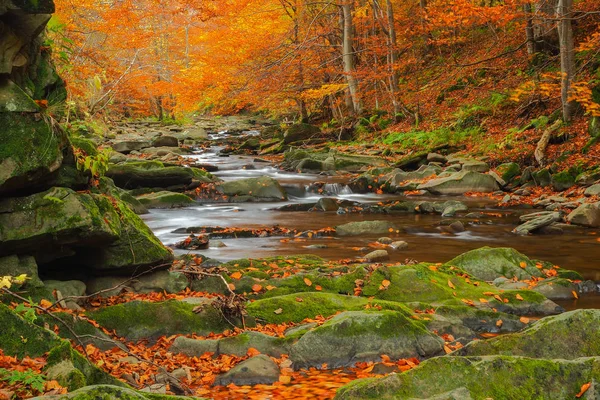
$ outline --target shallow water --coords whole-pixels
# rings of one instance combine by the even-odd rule
[[[230,239],[222,239],[226,247],[198,251],[208,257],[224,261],[242,258],[257,258],[270,256],[309,253],[333,260],[360,257],[373,250],[368,246],[382,236],[388,236],[395,240],[403,240],[409,243],[408,249],[400,251],[388,249],[392,262],[410,260],[437,262],[445,262],[464,252],[484,246],[501,247],[512,247],[533,258],[549,261],[564,268],[576,270],[583,274],[585,278],[600,281],[600,245],[596,231],[577,229],[561,235],[538,235],[523,237],[510,233],[518,225],[518,216],[532,210],[497,208],[489,199],[456,197],[427,197],[409,198],[399,195],[352,194],[346,186],[340,183],[340,177],[292,173],[280,170],[267,163],[254,161],[254,157],[218,156],[219,146],[204,153],[190,156],[199,162],[217,165],[220,170],[214,174],[225,180],[233,180],[266,175],[279,180],[289,192],[294,194],[289,201],[276,203],[204,204],[182,209],[164,210],[153,210],[142,218],[165,244],[170,245],[184,239],[188,235],[172,233],[177,228],[211,226],[257,228],[279,226],[300,231],[330,227],[354,221],[375,220],[389,220],[401,228],[399,233],[369,236],[301,239],[293,239],[277,237]],[[440,201],[450,199],[464,201],[469,207],[469,212],[481,211],[488,214],[479,220],[460,218],[443,218],[438,215],[402,214],[390,215],[368,214],[349,214],[339,215],[334,212],[282,212],[274,209],[287,204],[316,202],[323,195],[306,191],[310,184],[317,181],[325,182],[330,193],[329,197],[372,203],[388,200],[403,200],[412,199]],[[440,231],[440,222],[448,220],[461,219],[468,230],[458,234],[451,234]]]

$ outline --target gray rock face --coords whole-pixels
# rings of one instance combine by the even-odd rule
[[[287,195],[285,191],[278,181],[266,176],[256,178],[251,178],[223,183],[218,188],[224,195],[228,196],[228,200],[234,202],[263,201],[282,201],[287,200]]]
[[[419,322],[410,319],[401,312],[387,311],[379,312],[348,311],[337,315],[324,324],[306,333],[291,347],[290,358],[294,363],[295,368],[318,366],[325,362],[331,367],[335,367],[351,365],[358,361],[369,361],[378,360],[383,353],[394,359],[410,357],[422,357],[435,355],[442,350],[443,342],[440,338],[427,331]]]
[[[26,282],[26,288],[37,288],[45,286],[40,279],[38,273],[38,267],[34,258],[30,256],[22,256],[12,255],[5,257],[0,257],[0,276],[18,276],[25,273],[29,279]]]
[[[279,380],[279,368],[275,362],[271,360],[268,356],[260,354],[245,361],[239,364],[226,373],[218,377],[215,381],[215,385],[220,386],[224,386],[232,383],[239,386],[262,384],[271,384]]]
[[[111,165],[108,170],[106,176],[112,179],[117,186],[125,189],[150,188],[167,188],[180,185],[184,186],[191,184],[193,180],[197,180],[205,182],[213,181],[210,177],[198,169],[175,166],[166,166],[160,162],[154,161],[141,161],[115,165]]]
[[[463,164],[462,169],[464,171],[471,171],[483,173],[487,172],[491,169],[487,163],[480,161],[468,161]]]
[[[193,339],[181,336],[175,339],[175,340],[169,349],[169,351],[175,354],[184,354],[191,357],[199,357],[206,353],[212,353],[216,355],[218,352],[218,340],[201,340]]]
[[[311,125],[301,123],[303,124],[295,124],[289,127],[287,131],[284,134],[284,143],[287,144],[293,143],[299,141],[310,139],[315,136],[320,135],[321,131],[318,127]]]
[[[600,227],[600,202],[595,203],[587,203],[580,206],[569,214],[566,220],[572,224],[589,227]]]
[[[370,262],[380,262],[389,260],[389,255],[387,251],[385,250],[376,250],[372,252],[371,252],[364,256],[365,259]]]
[[[390,229],[395,232],[396,227],[393,223],[386,221],[361,221],[359,222],[353,222],[341,225],[335,227],[337,235],[342,236],[348,236],[371,235],[390,233]]]
[[[469,192],[483,192],[487,193],[496,191],[500,189],[498,184],[492,176],[472,171],[462,171],[445,178],[434,179],[424,184],[419,185],[418,190],[426,190],[433,194],[446,195],[460,195]]]
[[[152,146],[151,142],[147,141],[138,141],[129,140],[125,141],[120,141],[112,144],[113,151],[124,154],[128,154],[134,151],[138,151],[148,147]]]
[[[314,210],[319,211],[336,211],[340,208],[336,200],[332,198],[322,198],[320,199],[319,199],[314,207]]]
[[[163,135],[153,139],[151,143],[152,147],[165,147],[178,148],[179,146],[179,142],[177,138],[172,136],[164,135]]]
[[[558,212],[548,212],[546,213],[540,213],[532,214],[533,218],[528,218],[525,223],[519,226],[512,231],[519,235],[527,235],[549,225],[562,220],[561,214]]]
[[[600,184],[594,184],[586,189],[585,194],[587,196],[596,196],[600,195]]]

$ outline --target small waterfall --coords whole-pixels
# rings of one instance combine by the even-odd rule
[[[323,186],[323,191],[326,193],[333,195],[348,195],[353,193],[349,186],[343,184],[337,183],[328,183]]]

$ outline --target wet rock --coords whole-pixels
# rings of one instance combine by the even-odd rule
[[[395,231],[397,227],[392,223],[388,221],[362,221],[358,222],[353,222],[341,225],[335,227],[337,236],[349,236],[372,235],[381,234],[390,232],[390,230]]]
[[[60,300],[61,299],[71,297],[80,297],[85,296],[86,290],[86,285],[84,282],[76,280],[65,281],[47,280],[44,283],[44,288],[50,292],[56,291],[56,298]],[[79,299],[66,299],[61,304],[62,307],[75,310],[79,310],[80,308],[78,304]]]
[[[464,225],[461,221],[455,221],[448,225],[452,232],[457,233],[464,232],[466,229]]]
[[[166,167],[163,163],[156,161],[141,161],[123,164],[111,165],[108,170],[106,176],[112,179],[118,187],[126,189],[149,188],[167,188],[180,185],[186,186],[191,184],[193,180],[204,182],[210,182],[214,181],[214,177],[205,171],[197,168],[188,168],[176,166],[172,166]]]
[[[498,399],[515,399],[534,398],[542,400],[567,399],[576,395],[584,383],[597,381],[600,377],[599,373],[600,361],[597,357],[581,359],[575,361],[538,359],[504,356],[487,356],[485,357],[438,357],[425,361],[416,368],[401,374],[392,374],[383,378],[371,378],[354,381],[338,390],[336,396],[336,400],[353,400],[369,398],[390,399],[479,399],[493,398]]]
[[[560,212],[548,212],[544,213],[536,213],[523,216],[522,215],[521,220],[526,222],[513,230],[513,232],[519,235],[527,235],[531,233],[535,232],[542,228],[546,227],[554,223],[562,220],[562,216]]]
[[[389,260],[389,255],[387,251],[385,250],[376,250],[372,252],[371,252],[364,256],[365,259],[370,262],[380,262]]]
[[[189,250],[203,250],[209,248],[209,235],[204,234],[198,235],[191,234],[188,238],[175,244],[175,248]]]
[[[549,278],[539,282],[532,290],[543,295],[551,300],[570,300],[575,298],[575,295],[578,291],[578,286],[569,280],[561,278]]]
[[[383,244],[392,244],[394,242],[393,239],[392,239],[388,237],[382,237],[378,239],[377,242]]]
[[[569,214],[566,220],[572,224],[589,227],[600,227],[600,201],[595,203],[587,203],[580,206]]]
[[[287,353],[289,350],[283,341],[276,337],[257,332],[250,331],[234,336],[220,339],[218,349],[219,354],[227,354],[239,356],[245,356],[250,348],[254,348],[264,354],[274,357],[279,357],[283,354]]]
[[[143,205],[149,209],[159,209],[178,208],[191,205],[196,203],[190,197],[184,194],[166,191],[158,192],[147,194],[136,197],[137,200]]]
[[[426,190],[433,194],[448,195],[458,195],[470,192],[493,192],[499,189],[499,185],[492,176],[472,171],[462,171],[445,178],[434,179],[426,183],[419,185],[418,190]]]
[[[408,248],[408,243],[404,241],[396,241],[392,243],[389,246],[396,250],[403,250]]]
[[[313,208],[316,211],[326,211],[324,212],[333,211],[337,211],[339,208],[338,202],[333,198],[322,198],[317,201],[317,202]]]
[[[442,350],[443,342],[440,338],[427,331],[421,323],[411,319],[402,313],[393,311],[372,312],[354,311],[348,311],[335,316],[324,324],[306,333],[291,347],[290,358],[294,363],[294,368],[300,368],[316,366],[326,363],[331,367],[349,366],[359,361],[372,361],[379,360],[381,355],[385,354],[394,359],[431,356],[437,354]]]
[[[147,390],[143,391],[137,391],[129,388],[107,385],[90,385],[66,394],[60,395],[46,395],[42,397],[36,397],[35,400],[69,400],[92,399],[116,399],[139,400],[155,400],[168,397],[159,394],[159,392]],[[184,400],[186,397],[168,396],[169,399],[174,400],[180,399]],[[164,384],[154,385],[164,389],[163,392],[166,393],[166,388]]]
[[[277,364],[266,355],[260,354],[249,359],[239,364],[226,373],[217,377],[214,384],[217,386],[223,386],[233,384],[240,386],[263,384],[272,384],[278,381],[280,372]]]
[[[175,137],[179,140],[186,141],[186,140],[195,142],[207,140],[208,139],[208,135],[205,129],[201,127],[192,127],[184,130],[180,132],[172,132],[171,136]]]
[[[177,138],[172,136],[164,135],[162,135],[157,137],[152,140],[151,145],[153,147],[169,147],[178,148],[179,146],[179,142]]]
[[[529,279],[533,276],[541,278],[542,274],[536,266],[536,262],[515,250],[511,248],[496,248],[484,247],[463,254],[445,264],[455,266],[464,270],[476,278],[488,281],[492,281],[499,277],[511,278],[515,277],[520,280]],[[520,267],[523,262],[524,268]]]
[[[132,282],[130,284],[134,291],[138,293],[149,293],[156,292],[177,293],[181,292],[187,288],[189,283],[188,280],[184,274],[178,272],[164,271],[159,271],[143,275]]]
[[[266,176],[256,178],[251,178],[223,183],[216,188],[230,199],[228,201],[236,202],[259,201],[282,201],[287,200],[287,195],[285,191],[281,186],[278,181]]]

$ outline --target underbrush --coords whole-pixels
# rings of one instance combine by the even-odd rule
[[[429,131],[425,131],[415,130],[407,132],[390,132],[378,140],[385,145],[392,146],[400,150],[405,150],[417,148],[421,150],[431,149],[446,144],[452,146],[457,145],[476,140],[483,139],[484,133],[479,126],[462,129],[454,129],[446,127],[436,129]]]

